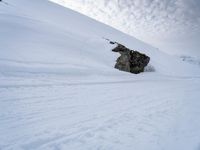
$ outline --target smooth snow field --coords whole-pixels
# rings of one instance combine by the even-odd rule
[[[0,150],[200,150],[200,70],[199,66],[182,61],[178,58],[167,54],[156,48],[112,28],[73,11],[46,0],[4,0],[0,5]],[[119,55],[110,51],[117,45],[111,45],[106,39],[116,41],[130,48],[146,54],[152,58],[149,65],[154,67],[154,72],[149,71],[136,75],[114,69],[115,61]]]

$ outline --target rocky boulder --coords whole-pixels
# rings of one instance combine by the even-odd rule
[[[116,47],[111,51],[120,53],[120,57],[116,60],[115,68],[120,70],[136,74],[143,72],[144,72],[144,69],[148,64],[150,60],[150,57],[137,51],[131,50],[120,44],[115,42],[113,42],[109,44],[117,44],[117,47]]]

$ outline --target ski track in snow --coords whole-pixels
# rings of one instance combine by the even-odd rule
[[[24,86],[18,85],[0,88],[1,98],[0,104],[1,108],[0,123],[1,121],[0,131],[1,135],[0,140],[0,145],[1,149],[23,149],[27,150],[42,149],[115,149],[133,149],[133,146],[138,149],[144,148],[143,141],[152,144],[157,149],[162,147],[164,138],[167,134],[171,138],[175,138],[171,128],[176,124],[176,120],[180,117],[178,112],[184,113],[183,107],[187,101],[187,97],[195,96],[199,96],[200,86],[195,87],[196,81],[184,79],[180,80],[174,80],[166,79],[166,81],[157,79],[153,81],[121,82],[96,82],[88,84],[66,84],[56,86],[55,82],[52,86],[46,83],[44,87],[44,79],[37,78],[38,84],[41,80],[42,84],[35,86]],[[99,80],[90,78],[92,81]],[[151,140],[145,140],[144,137],[147,139],[152,138]],[[190,109],[195,110],[196,106]],[[195,98],[189,101],[195,101]]]

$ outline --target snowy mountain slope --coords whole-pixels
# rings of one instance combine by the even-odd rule
[[[7,61],[23,62],[30,63],[48,64],[49,63],[60,64],[64,67],[69,67],[69,65],[78,65],[80,68],[80,64],[84,67],[96,63],[104,67],[109,67],[109,71],[113,67],[116,55],[110,52],[111,46],[102,38],[108,38],[112,40],[120,42],[133,49],[138,50],[150,55],[152,64],[158,72],[172,75],[172,73],[176,75],[183,74],[181,75],[193,74],[197,74],[196,69],[188,65],[178,61],[167,55],[148,45],[111,28],[72,11],[61,7],[49,2],[38,0],[31,2],[24,0],[19,0],[17,1],[7,0],[8,5],[1,4],[1,27],[1,41],[4,41],[0,48],[5,49],[1,55],[0,59],[4,62]],[[33,67],[31,71],[35,71]],[[94,66],[93,68],[90,70],[94,70]],[[14,70],[12,67],[10,70]],[[186,72],[186,67],[188,71]]]
[[[181,60],[189,63],[192,64],[200,66],[200,59],[194,57],[188,56],[180,56]]]
[[[153,47],[114,29],[73,11],[55,4],[46,0],[6,0],[7,4],[0,2],[0,9],[0,124],[0,149],[7,150],[13,149],[17,150],[26,149],[39,149],[43,150],[50,149],[79,149],[83,150],[88,149],[102,149],[109,150],[136,149],[141,150],[145,149],[160,150],[187,149],[195,150],[199,148],[200,136],[200,121],[198,117],[200,113],[199,109],[200,71],[199,67],[183,62],[178,58],[166,54]],[[137,75],[121,72],[113,68],[116,59],[118,55],[110,51],[115,46],[109,44],[105,38],[122,43],[132,49],[138,50],[150,56],[151,60],[150,64],[155,68],[156,72],[148,72]]]

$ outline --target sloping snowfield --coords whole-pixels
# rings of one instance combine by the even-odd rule
[[[166,54],[153,47],[103,24],[97,22],[85,16],[46,0],[3,0],[6,2],[0,2],[0,113],[0,150],[200,150],[200,70],[198,66],[186,63],[178,58]],[[111,45],[104,38],[119,42],[130,48],[143,52],[151,57],[150,65],[155,68],[155,72],[147,72],[137,75],[121,72],[113,68],[118,55],[110,51],[116,45]]]

